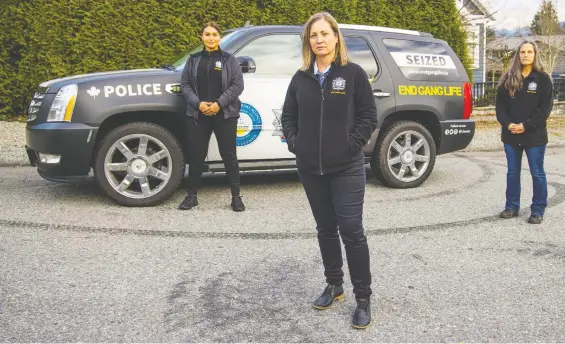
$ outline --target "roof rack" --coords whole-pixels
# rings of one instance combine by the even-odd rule
[[[371,31],[375,31],[395,33],[413,35],[421,36],[420,32],[412,30],[401,29],[391,28],[376,26],[361,25],[351,24],[338,24],[339,28],[342,29],[364,30]]]

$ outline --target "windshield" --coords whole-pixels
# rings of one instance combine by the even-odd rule
[[[167,64],[173,66],[176,70],[183,69],[186,62],[189,56],[202,50],[204,44],[200,43],[186,52],[184,52],[172,60],[173,61]],[[224,49],[225,46],[236,37],[240,36],[241,31],[232,31],[228,32],[225,32],[223,36],[220,41],[220,48]]]

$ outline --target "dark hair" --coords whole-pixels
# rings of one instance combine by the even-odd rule
[[[211,27],[217,30],[220,35],[221,35],[221,30],[219,26],[216,22],[212,21],[205,23],[202,27],[201,31],[201,35],[202,35],[204,31],[207,27]]]

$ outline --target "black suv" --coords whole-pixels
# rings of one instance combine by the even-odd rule
[[[73,76],[49,81],[40,84],[28,109],[26,135],[26,147],[31,164],[37,167],[40,176],[53,181],[72,181],[89,176],[91,168],[97,181],[107,194],[118,203],[127,206],[149,206],[164,201],[175,191],[184,175],[185,167],[185,103],[179,87],[181,73],[188,55],[202,49],[201,44],[172,63],[161,68],[118,71]],[[364,149],[366,159],[379,181],[390,187],[405,188],[418,186],[428,178],[434,166],[436,155],[464,149],[474,137],[475,123],[470,118],[472,107],[471,85],[463,65],[446,42],[422,32],[360,25],[340,25],[352,61],[362,66],[367,73],[373,90],[378,111],[379,126]],[[221,41],[222,49],[234,54],[240,63],[245,81],[237,133],[238,156],[242,170],[270,170],[295,168],[295,158],[287,149],[280,122],[281,110],[289,81],[301,64],[301,26],[258,26],[227,30]],[[223,172],[223,167],[215,139],[211,140],[207,163],[209,172]]]

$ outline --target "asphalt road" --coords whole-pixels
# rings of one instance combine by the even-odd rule
[[[346,280],[346,298],[325,311],[315,311],[310,304],[325,285],[312,216],[296,173],[254,174],[243,177],[244,200],[249,210],[234,214],[229,207],[229,193],[224,176],[207,178],[199,197],[199,207],[186,213],[175,209],[185,195],[181,189],[167,203],[153,208],[126,208],[115,205],[92,182],[81,185],[55,184],[41,179],[32,167],[0,167],[0,342],[319,342],[565,342],[565,148],[551,148],[546,155],[550,203],[542,226],[527,224],[532,189],[526,159],[524,165],[521,217],[503,221],[496,216],[504,206],[505,160],[502,152],[462,153],[439,156],[432,177],[418,189],[396,190],[382,187],[369,178],[365,203],[365,226],[370,246],[373,278],[373,326],[364,332],[352,329],[349,324],[355,304],[348,276]]]

